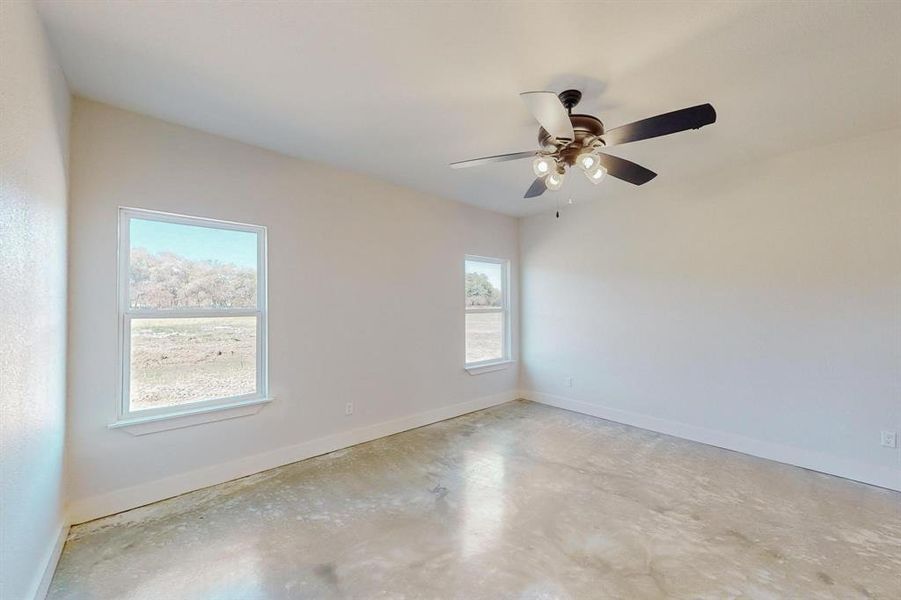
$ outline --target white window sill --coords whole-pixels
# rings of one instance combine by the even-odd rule
[[[108,425],[109,429],[121,429],[134,436],[139,436],[157,432],[181,428],[255,414],[274,399],[270,397],[247,400],[226,405],[188,409],[174,413],[122,419]]]
[[[479,364],[464,367],[467,372],[471,375],[476,375],[506,369],[516,362],[512,360],[504,360],[489,363]]]

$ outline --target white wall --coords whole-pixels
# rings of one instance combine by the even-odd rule
[[[0,598],[25,599],[41,593],[45,565],[56,562],[53,556],[63,527],[63,457],[65,422],[66,274],[66,173],[69,115],[69,95],[64,77],[53,57],[32,4],[23,2],[0,2]]]
[[[901,130],[897,129],[776,158],[678,185],[661,176],[643,189],[610,182],[609,195],[566,210],[558,222],[549,213],[524,220],[521,225],[522,315],[522,386],[530,397],[581,411],[901,490],[901,454],[880,446],[880,430],[901,431]]]
[[[70,452],[72,515],[75,522],[351,443],[515,397],[517,368],[474,376],[463,371],[463,257],[465,253],[512,258],[516,281],[517,220],[398,187],[371,178],[288,157],[93,102],[75,100],[72,129],[70,283]],[[116,418],[117,323],[116,290],[117,207],[123,205],[266,225],[269,229],[270,382],[275,401],[256,415],[138,437],[105,427]],[[344,404],[351,400],[357,404],[354,416],[344,416]]]

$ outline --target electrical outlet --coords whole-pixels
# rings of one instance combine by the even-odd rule
[[[566,377],[564,380],[564,385],[571,388],[573,384],[573,379],[570,375],[570,377]]]
[[[354,403],[352,402],[347,402],[345,406],[345,415],[349,416],[353,414],[354,410]]]
[[[897,448],[897,433],[892,431],[881,431],[881,445],[888,448]]]

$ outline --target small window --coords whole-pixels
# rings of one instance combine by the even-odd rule
[[[468,256],[465,260],[465,363],[467,367],[509,360],[510,332],[508,280],[509,262],[501,259]]]
[[[120,209],[120,304],[122,396],[120,418],[183,412],[190,409],[233,405],[238,402],[266,397],[266,231],[264,227],[132,209]]]

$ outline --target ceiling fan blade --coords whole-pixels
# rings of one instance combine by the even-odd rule
[[[655,116],[618,127],[606,132],[603,136],[607,146],[617,145],[666,135],[690,129],[697,129],[716,121],[716,113],[713,107],[708,103]]]
[[[532,184],[525,193],[524,198],[531,198],[539,196],[543,194],[547,189],[544,178],[536,178]]]
[[[635,185],[641,185],[651,180],[657,176],[656,173],[631,161],[615,156],[603,153],[599,153],[600,163],[607,169],[608,175],[615,177]]]
[[[536,151],[529,151],[527,152],[522,152],[491,156],[456,162],[450,164],[450,167],[456,169],[482,165],[491,163],[515,160],[532,157],[536,155]]]
[[[569,115],[556,93],[545,91],[535,91],[533,92],[525,92],[520,94],[530,112],[546,131],[556,138],[570,140],[574,140],[574,132]]]

